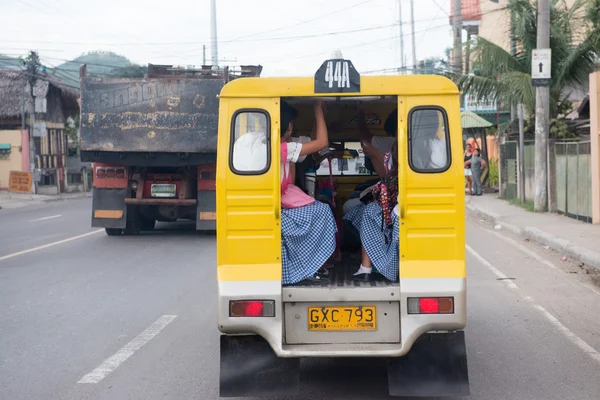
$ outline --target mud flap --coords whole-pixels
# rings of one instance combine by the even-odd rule
[[[220,341],[220,397],[251,397],[284,396],[294,395],[298,393],[299,385],[299,359],[290,359],[277,357],[266,340],[259,336],[232,336],[222,335]]]
[[[466,348],[464,331],[449,334],[425,334],[417,340],[408,354],[404,357],[388,360],[388,374],[389,394],[393,396],[422,397],[466,396],[470,395]]]
[[[125,197],[127,197],[127,189],[112,189],[96,188],[93,190],[92,211],[92,227],[109,228],[122,229],[126,227],[127,213],[127,207],[125,203]]]
[[[215,191],[202,190],[198,190],[197,197],[196,227],[196,230],[203,231],[216,231],[216,200]]]

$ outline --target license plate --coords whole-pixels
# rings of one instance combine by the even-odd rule
[[[376,306],[341,306],[339,307],[308,307],[308,331],[373,331],[377,329]]]
[[[151,187],[151,196],[154,197],[176,197],[176,185],[174,184],[152,184]]]

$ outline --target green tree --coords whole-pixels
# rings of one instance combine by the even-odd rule
[[[452,78],[463,92],[468,92],[480,98],[495,98],[507,104],[523,103],[528,113],[534,116],[535,104],[535,89],[531,84],[531,51],[536,48],[537,28],[537,1],[527,0],[509,0],[506,8],[513,18],[512,32],[517,42],[517,54],[513,56],[501,47],[483,38],[476,39],[472,54],[474,55],[472,75],[456,75]],[[579,87],[585,87],[588,83],[589,74],[594,71],[600,59],[600,0],[578,0],[569,8],[564,0],[551,0],[550,19],[550,46],[552,51],[551,68],[552,73],[550,91],[550,119],[556,119],[569,103],[567,99],[572,89]]]

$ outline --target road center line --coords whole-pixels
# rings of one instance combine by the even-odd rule
[[[105,231],[102,229],[98,230],[75,236],[58,241],[47,244],[29,249],[14,253],[3,256],[0,256],[0,261],[2,261],[18,256],[33,252],[51,247],[62,244],[72,241],[87,237]]]
[[[28,221],[31,222],[43,221],[46,220],[53,219],[62,217],[62,215],[55,215],[51,216],[35,219]]]
[[[532,307],[541,312],[547,320],[573,344],[579,348],[597,362],[600,363],[600,353],[564,325],[552,314],[543,307],[535,302],[531,296],[525,296],[520,290],[519,292],[521,297],[532,305]],[[465,249],[493,272],[497,276],[503,279],[507,277],[499,270],[486,260],[467,244]],[[512,289],[519,289],[518,286],[509,280],[502,280]]]
[[[158,334],[158,333],[175,319],[178,315],[163,315],[139,335],[106,360],[92,371],[81,378],[77,383],[90,383],[95,384],[103,380],[108,375],[115,370],[138,350]]]

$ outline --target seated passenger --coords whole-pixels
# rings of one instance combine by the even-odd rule
[[[373,189],[373,201],[367,204],[361,204],[353,208],[344,218],[349,223],[360,233],[362,260],[359,268],[354,277],[361,280],[370,280],[373,268],[387,279],[391,281],[397,281],[399,276],[399,229],[397,208],[398,200],[398,164],[396,156],[397,149],[394,145],[392,152],[386,154],[383,164],[387,175],[378,182]]]
[[[361,142],[364,154],[370,159],[372,166],[380,178],[385,177],[384,161],[384,155],[391,152],[393,147],[397,141],[398,125],[398,115],[396,109],[389,114],[384,124],[384,129],[388,136],[374,136],[369,130],[366,122],[363,108],[360,106],[358,112],[358,125],[360,133]],[[343,204],[343,213],[346,214],[355,206],[360,204],[359,196],[362,191],[356,191],[350,194],[349,199]]]
[[[335,237],[337,228],[334,217],[329,206],[314,199],[292,184],[292,174],[293,164],[299,161],[301,157],[317,152],[329,145],[328,135],[324,115],[324,102],[318,101],[315,105],[316,139],[305,143],[293,142],[291,136],[293,128],[294,113],[289,110],[289,106],[282,108],[281,117],[282,136],[281,141],[281,195],[282,207],[281,216],[282,238],[282,284],[287,285],[296,283],[305,280],[319,279],[324,277],[317,272],[334,252],[336,245]]]

